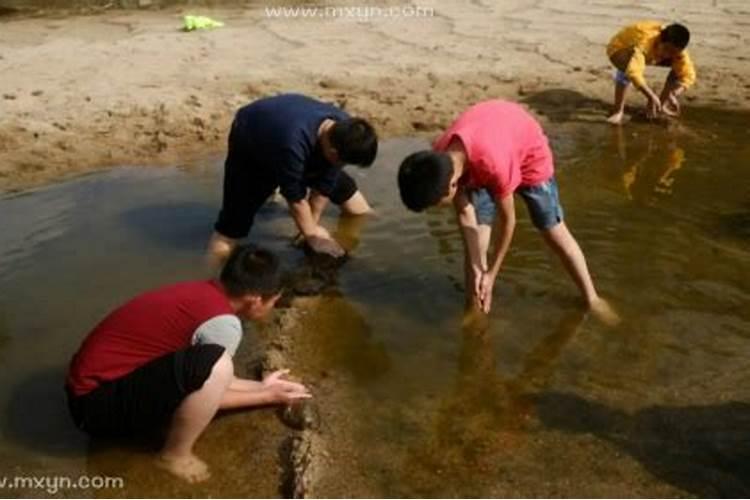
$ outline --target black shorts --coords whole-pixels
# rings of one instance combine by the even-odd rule
[[[155,359],[120,378],[103,384],[89,393],[77,397],[67,388],[69,409],[77,427],[93,436],[102,437],[119,437],[150,433],[164,428],[170,423],[172,416],[185,397],[202,387],[209,376],[214,365],[224,352],[224,347],[216,344],[199,344]]]
[[[222,207],[214,227],[217,232],[229,238],[242,238],[248,235],[257,212],[278,187],[278,181],[273,173],[252,164],[253,153],[242,142],[234,137],[236,132],[234,126],[229,139],[228,152],[224,167]],[[329,196],[330,201],[337,205],[341,205],[350,199],[358,189],[356,181],[345,172],[341,170]],[[315,183],[307,186],[315,190]]]

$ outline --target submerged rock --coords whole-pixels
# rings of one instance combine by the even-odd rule
[[[281,421],[287,426],[296,430],[317,430],[320,426],[320,415],[316,404],[310,401],[302,401],[285,407],[279,408],[277,413]]]
[[[335,285],[337,281],[337,270],[349,259],[346,255],[342,257],[338,258],[325,254],[316,253],[306,245],[303,246],[306,256],[301,266],[288,274],[285,280],[292,296],[304,296],[319,295]]]

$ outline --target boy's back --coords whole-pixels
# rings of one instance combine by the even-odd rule
[[[317,130],[323,120],[328,118],[336,120],[345,119],[349,117],[345,112],[334,106],[300,94],[283,94],[276,96],[263,98],[246,105],[237,112],[237,122],[241,126],[243,138],[253,147],[263,151],[273,150],[282,147],[291,147],[303,145],[308,149],[317,142]]]
[[[454,137],[458,137],[466,150],[469,161],[470,187],[488,187],[499,197],[503,197],[513,192],[521,185],[531,186],[540,184],[552,177],[554,171],[552,156],[544,131],[534,117],[519,104],[501,100],[492,100],[479,103],[465,110],[445,132],[434,143],[434,150],[444,151]]]
[[[228,300],[217,284],[211,281],[192,281],[174,284],[143,293],[114,310],[97,325],[84,341],[71,363],[68,385],[77,394],[83,394],[94,389],[102,382],[115,379],[160,356],[189,346],[196,329],[206,321],[218,316],[234,314]]]

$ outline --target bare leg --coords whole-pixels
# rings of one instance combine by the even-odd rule
[[[625,99],[627,91],[627,86],[619,82],[615,82],[615,92],[613,113],[608,117],[607,121],[612,124],[619,125],[622,123],[624,117],[625,103]]]
[[[558,255],[567,271],[576,284],[588,306],[603,321],[609,324],[614,324],[619,321],[619,317],[604,300],[599,297],[596,291],[587,266],[585,258],[577,242],[568,229],[565,223],[561,222],[555,226],[542,232],[543,237],[552,250]]]
[[[211,271],[215,271],[220,269],[229,256],[232,251],[237,245],[237,240],[232,238],[227,237],[215,231],[214,231],[208,244],[206,256],[206,261]]]
[[[363,215],[372,212],[372,209],[365,198],[358,189],[347,201],[340,205],[342,212],[348,215]]]
[[[197,482],[205,480],[210,476],[207,465],[193,453],[193,447],[198,438],[215,415],[223,396],[227,389],[233,377],[233,367],[231,359],[225,352],[214,365],[209,377],[205,382],[202,388],[186,397],[178,408],[173,417],[164,446],[160,453],[159,462],[161,466],[177,476],[189,482]]]
[[[343,214],[338,218],[337,228],[334,236],[346,251],[350,252],[356,249],[359,244],[360,239],[360,235],[364,226],[370,218],[362,215],[352,216]]]

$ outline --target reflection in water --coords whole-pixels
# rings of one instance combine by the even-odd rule
[[[709,492],[692,486],[694,477],[739,478],[714,472],[737,457],[708,445],[727,436],[721,428],[747,428],[739,404],[699,407],[717,401],[750,401],[747,361],[750,344],[750,253],[747,249],[748,192],[736,189],[750,158],[748,116],[729,112],[700,114],[691,107],[684,120],[695,134],[633,123],[626,127],[625,157],[608,147],[612,127],[554,122],[549,128],[564,193],[563,203],[602,287],[623,306],[624,326],[615,332],[581,318],[570,300],[568,277],[558,271],[525,215],[520,216],[512,252],[497,287],[498,306],[487,324],[470,324],[457,336],[463,294],[449,285],[462,289],[462,242],[450,209],[412,215],[402,207],[393,181],[400,158],[426,145],[417,139],[385,140],[376,167],[363,174],[362,184],[378,215],[372,217],[340,220],[337,235],[352,251],[351,259],[332,276],[331,284],[310,314],[301,317],[292,342],[308,355],[309,372],[337,405],[321,400],[321,411],[344,414],[323,437],[350,449],[331,448],[328,459],[343,489],[318,490],[319,496],[346,496],[355,482],[362,496],[496,495],[501,496],[586,496],[592,483],[605,486],[600,496],[677,496],[690,492]],[[256,471],[274,469],[276,448],[258,444],[273,442],[281,427],[271,411],[227,416],[212,424],[197,451],[215,464],[216,477],[205,486],[190,489],[155,472],[146,454],[134,449],[88,450],[65,415],[60,372],[92,323],[129,296],[158,284],[203,276],[203,249],[220,193],[217,163],[202,169],[120,169],[19,197],[0,199],[3,229],[0,247],[0,355],[3,365],[0,405],[3,410],[0,467],[40,473],[120,471],[132,480],[120,496],[273,496],[278,493],[275,472],[259,476]],[[699,435],[701,448],[675,445],[677,453],[657,453],[674,442],[675,433],[635,432],[599,425],[593,417],[581,420],[581,436],[559,431],[579,415],[599,414],[587,400],[605,401],[612,422],[654,422],[632,408],[684,409],[686,426],[673,425],[683,436]],[[252,239],[274,249],[294,269],[302,255],[288,244],[295,229],[271,207],[261,217]],[[622,171],[612,167],[627,159],[626,171],[644,155],[651,155],[633,169],[632,204],[623,193]],[[566,406],[544,396],[557,393],[582,394],[588,399]],[[717,459],[700,461],[698,449]],[[636,209],[654,200],[659,208]],[[747,437],[733,433],[733,444]]]
[[[685,150],[678,145],[677,134],[669,131],[662,137],[657,137],[656,133],[647,134],[647,147],[634,148],[635,154],[628,154],[626,134],[622,127],[613,127],[613,132],[619,157],[626,166],[622,178],[625,191],[629,199],[637,201],[645,205],[655,205],[659,198],[672,195],[676,172],[681,169],[685,160]]]
[[[377,381],[387,373],[391,366],[391,360],[383,342],[377,339],[366,319],[354,304],[344,298],[335,296],[312,299],[311,308],[305,313],[304,320],[295,331],[295,341],[299,348],[304,350],[310,362],[308,369],[320,376],[327,377],[332,370],[351,376],[355,381],[361,383]]]
[[[361,234],[367,223],[375,215],[348,215],[342,213],[338,218],[336,229],[333,234],[335,238],[348,253],[353,252],[359,246]]]
[[[2,416],[2,434],[15,444],[31,450],[40,455],[64,456],[75,457],[81,456],[81,446],[87,439],[74,427],[68,413],[67,404],[62,388],[66,367],[58,366],[50,369],[39,371],[14,385],[7,407]]]
[[[520,373],[513,377],[504,377],[497,372],[497,356],[487,318],[478,316],[465,319],[461,336],[461,348],[456,378],[452,389],[438,405],[435,415],[429,419],[423,437],[408,448],[405,460],[400,469],[404,475],[399,482],[413,486],[417,495],[428,497],[444,495],[473,496],[492,496],[492,490],[482,490],[482,479],[497,469],[499,455],[516,452],[523,447],[528,435],[524,433],[535,411],[532,396],[537,392],[547,387],[553,377],[557,360],[565,347],[577,333],[585,315],[581,310],[574,310],[562,317],[555,331],[545,337],[524,356]],[[429,479],[437,471],[451,476],[452,480],[450,486]]]

